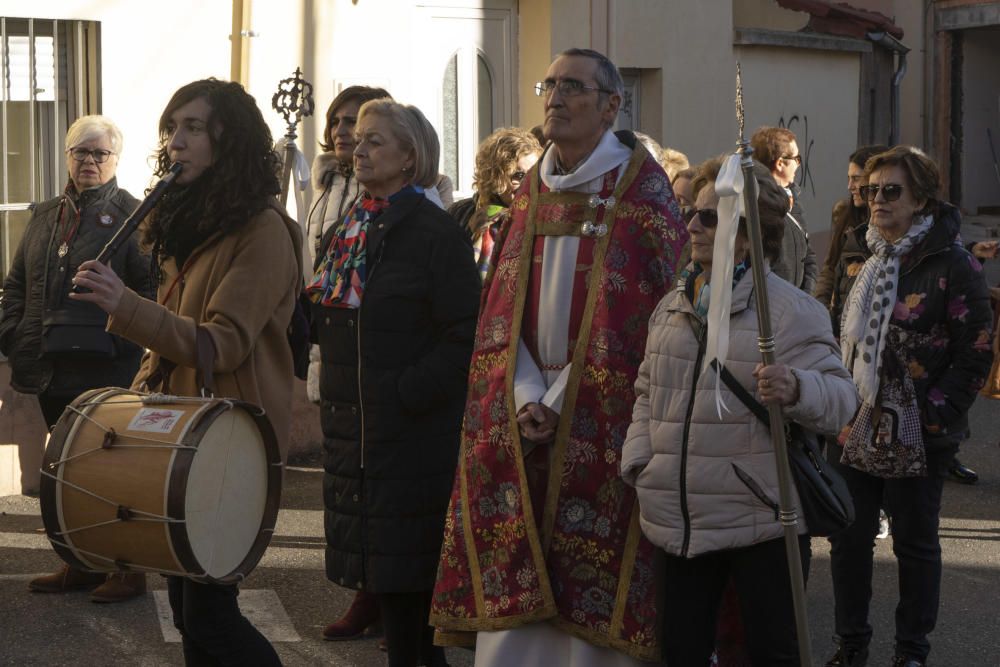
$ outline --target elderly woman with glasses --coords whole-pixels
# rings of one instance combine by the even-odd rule
[[[106,332],[107,315],[94,304],[69,300],[70,282],[82,262],[94,259],[139,202],[117,184],[115,175],[123,143],[122,133],[110,119],[100,115],[79,117],[69,128],[64,142],[69,179],[63,194],[36,205],[13,258],[0,303],[0,349],[9,360],[12,373],[11,386],[20,392],[36,395],[47,427],[52,428],[69,402],[86,390],[107,386],[130,386],[139,366],[143,350],[131,342]],[[35,579],[28,584],[33,591],[52,592],[94,588],[94,600],[113,602],[144,592],[144,575],[96,575],[64,567],[60,572]],[[142,254],[136,241],[130,238],[109,263],[130,288],[147,297],[154,294],[148,254]]]
[[[835,628],[839,647],[828,666],[865,665],[873,629],[868,621],[874,545],[880,504],[892,516],[893,550],[898,562],[900,600],[895,613],[895,666],[910,667],[925,665],[930,648],[928,636],[936,624],[942,567],[938,530],[943,482],[958,444],[968,428],[967,414],[990,369],[992,316],[981,265],[959,242],[960,211],[939,199],[940,180],[937,165],[921,151],[909,146],[898,146],[867,160],[861,194],[871,211],[865,241],[871,254],[860,270],[848,298],[841,325],[842,355],[862,398],[862,406],[831,452],[854,497],[856,520],[852,526],[831,538],[831,565],[835,598]]]
[[[485,278],[498,232],[508,217],[508,210],[514,195],[526,175],[538,160],[543,148],[529,131],[514,127],[497,129],[481,143],[476,156],[473,183],[475,191],[473,197],[459,201],[449,208],[449,212],[467,232],[472,240],[477,264],[481,277]]]
[[[801,203],[801,190],[794,181],[796,173],[803,161],[796,140],[796,135],[786,128],[772,127],[762,127],[755,132],[751,139],[755,159],[767,168],[775,182],[784,189],[790,203],[790,209],[785,220],[785,230],[781,251],[773,266],[774,273],[808,293],[813,292],[819,272],[818,261],[809,243],[807,228]]]
[[[636,402],[621,457],[621,476],[637,490],[642,531],[663,553],[664,607],[659,610],[665,661],[669,665],[708,665],[716,643],[716,622],[726,585],[733,580],[745,626],[749,655],[754,665],[798,665],[798,652],[782,525],[778,517],[778,484],[774,450],[768,431],[725,385],[718,389],[728,410],[719,410],[716,395],[719,381],[706,335],[711,298],[723,299],[721,315],[729,324],[726,370],[763,403],[782,405],[786,418],[817,432],[836,433],[849,419],[857,404],[856,394],[841,360],[825,310],[815,299],[776,276],[764,265],[776,347],[776,363],[764,368],[760,363],[758,318],[746,222],[740,217],[731,251],[718,229],[720,198],[715,185],[721,161],[717,159],[702,165],[693,183],[695,205],[688,215],[692,259],[672,292],[662,299],[651,317],[645,355],[635,384]],[[781,245],[788,200],[781,189],[758,164],[760,226],[767,265],[774,260]],[[804,572],[809,572],[809,538],[801,524],[800,545]],[[731,253],[732,269],[719,259]],[[715,281],[727,281],[721,289],[712,289]],[[731,304],[726,306],[726,289],[731,289]]]

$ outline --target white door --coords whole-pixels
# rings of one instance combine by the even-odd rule
[[[514,117],[516,14],[514,0],[466,2],[463,7],[455,7],[459,2],[452,2],[446,7],[423,5],[419,9],[421,32],[427,39],[421,39],[418,48],[422,75],[429,84],[419,92],[419,105],[437,129],[441,143],[441,172],[449,176],[459,194],[465,196],[471,193],[474,161],[479,142],[497,128],[512,124]]]

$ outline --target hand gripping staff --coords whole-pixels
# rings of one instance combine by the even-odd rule
[[[152,209],[181,172],[184,165],[175,162],[163,177],[154,187],[150,193],[145,197],[98,254],[96,261],[106,264],[119,249],[122,244],[135,232],[139,225]],[[71,291],[78,294],[81,289],[74,285]]]
[[[769,404],[768,409],[772,442],[776,457],[779,491],[779,516],[783,526],[793,603],[801,667],[813,667],[808,622],[808,613],[798,538],[798,514],[792,491],[792,480],[782,412],[778,404]],[[736,109],[739,128],[738,152],[742,158],[740,163],[744,176],[744,199],[758,318],[759,335],[758,340],[763,363],[768,366],[774,363],[775,344],[771,324],[758,205],[758,185],[753,172],[752,149],[744,135],[744,113],[740,64],[737,62],[737,76]]]

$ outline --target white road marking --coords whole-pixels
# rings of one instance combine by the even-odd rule
[[[271,642],[300,642],[301,638],[295,630],[276,592],[270,589],[242,589],[239,596],[239,607],[245,617]],[[158,590],[153,592],[162,634],[165,642],[176,643],[181,641],[180,633],[174,628],[167,590]]]

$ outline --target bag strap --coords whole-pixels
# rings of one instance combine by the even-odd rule
[[[762,422],[770,429],[770,420],[768,410],[747,391],[731,373],[727,368],[723,366],[720,371],[717,359],[713,359],[710,365],[719,375],[722,380],[734,395]]]
[[[214,374],[213,368],[216,355],[216,350],[213,339],[205,328],[198,326],[196,329],[196,348],[198,369],[201,379],[201,392],[203,397],[208,396],[214,396],[215,391]]]
[[[207,330],[199,326],[196,329],[196,359],[198,375],[201,379],[200,391],[203,397],[214,396],[215,387],[213,370],[216,353],[214,342]],[[148,390],[158,386],[161,393],[170,393],[169,382],[173,370],[177,367],[176,363],[166,358],[160,357],[157,367],[146,379],[145,384]]]

